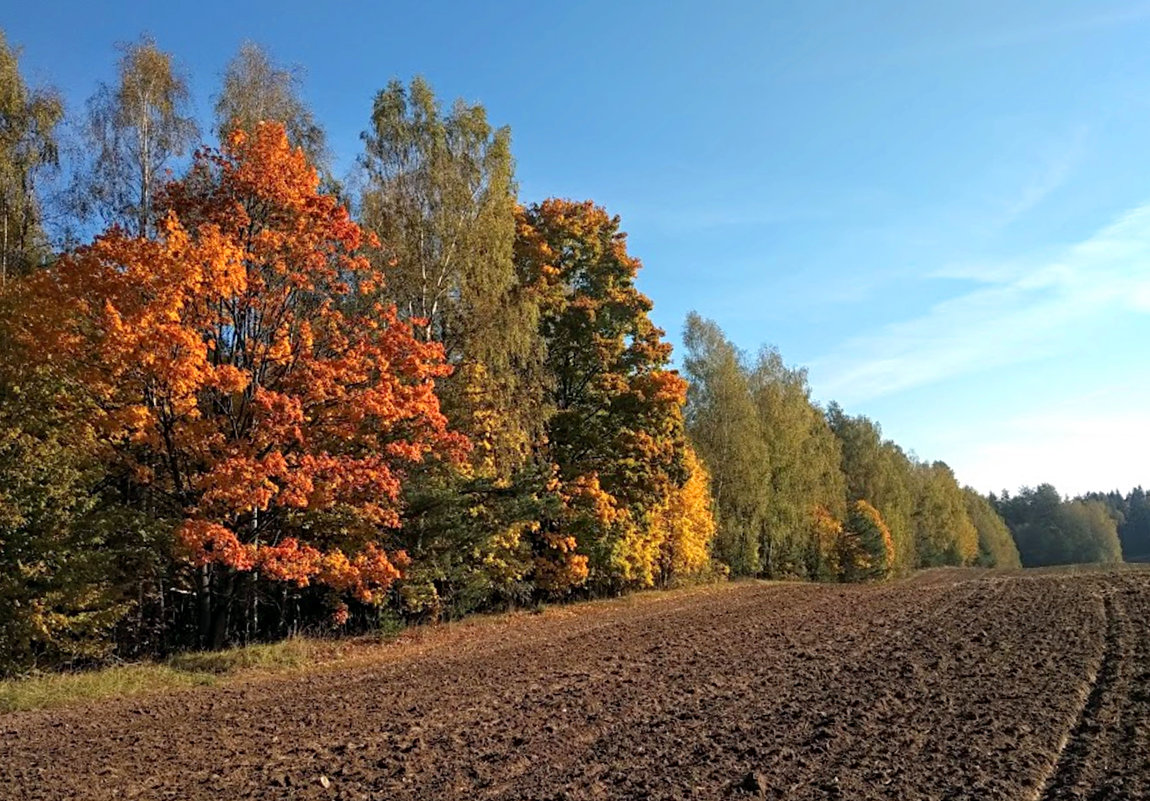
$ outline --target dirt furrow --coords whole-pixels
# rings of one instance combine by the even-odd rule
[[[671,595],[644,603],[575,607],[461,631],[446,630],[381,653],[380,663],[284,679],[94,705],[88,708],[0,717],[0,799],[390,799],[736,799],[1018,799],[1040,786],[1072,721],[1082,717],[1049,784],[1051,799],[1133,797],[1148,772],[1135,749],[1146,747],[1150,574],[993,574],[974,571],[941,571],[882,586],[749,585],[695,595]],[[1096,692],[1081,715],[1083,683],[1105,652]],[[1124,795],[1065,794],[1067,787],[1120,787]]]
[[[1150,628],[1146,619],[1150,609],[1145,588],[1138,582],[1126,578],[1105,588],[1105,600],[1107,613],[1106,648],[1079,716],[1041,795],[1042,801],[1102,801],[1150,798],[1150,777],[1146,773],[1150,743]]]

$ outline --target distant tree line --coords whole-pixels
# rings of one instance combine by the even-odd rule
[[[947,464],[919,462],[883,436],[879,425],[865,417],[848,415],[835,403],[824,410],[811,400],[805,370],[786,366],[777,350],[764,348],[752,360],[729,341],[715,323],[693,314],[686,320],[684,373],[688,381],[686,423],[693,445],[710,469],[718,533],[714,548],[718,556],[735,574],[827,578],[828,531],[858,531],[857,504],[864,503],[889,539],[888,572],[905,572],[915,568],[948,565],[1019,566],[1019,556],[1004,522],[986,498],[958,484]],[[853,572],[840,564],[831,574]]]
[[[991,501],[1008,524],[1020,551],[1023,564],[1028,567],[1092,562],[1150,561],[1150,505],[1140,486],[1124,497],[1119,493],[1090,493],[1079,498],[1065,499],[1048,483],[1034,488],[1023,487],[1015,496],[1005,491],[999,497],[991,496]]]
[[[671,348],[652,320],[620,219],[590,201],[519,202],[508,129],[491,126],[482,105],[440,102],[425,81],[391,82],[376,94],[355,173],[345,186],[333,174],[324,130],[300,95],[298,74],[246,43],[227,67],[214,102],[213,146],[201,146],[186,74],[149,38],[122,47],[115,81],[99,87],[83,111],[68,110],[54,92],[25,85],[15,51],[0,43],[0,674],[276,638],[307,630],[366,630],[384,622],[438,620],[474,612],[736,575],[865,582],[941,564],[1015,568],[1035,550],[1060,558],[1108,560],[1118,552],[1081,545],[1109,522],[1134,547],[1150,552],[1145,496],[1031,504],[1026,493],[999,500],[960,486],[944,462],[922,463],[882,436],[878,423],[812,402],[806,375],[768,347],[749,359],[714,324],[693,314],[687,319],[682,375],[671,367]]]

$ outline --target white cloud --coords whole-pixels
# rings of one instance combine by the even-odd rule
[[[965,445],[954,444],[949,460],[959,479],[984,492],[1050,483],[1067,496],[1114,489],[1126,492],[1136,483],[1150,484],[1150,464],[1145,455],[1150,452],[1150,430],[1144,410],[1150,401],[1150,386],[1127,385],[1079,396],[1048,410],[981,425],[979,436],[965,438]]]
[[[857,336],[811,366],[812,381],[819,395],[851,404],[983,370],[1059,354],[1076,345],[1083,330],[1123,311],[1150,312],[1150,208],[1150,203],[1132,210],[1090,238],[1071,247],[1050,260],[1036,265],[974,265],[948,267],[946,274],[981,282],[974,290],[940,302],[919,318],[879,326],[875,332]],[[860,317],[860,328],[869,323]]]

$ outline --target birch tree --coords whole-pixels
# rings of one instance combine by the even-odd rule
[[[179,158],[188,154],[200,134],[190,111],[191,101],[187,77],[177,69],[170,54],[159,49],[153,40],[144,36],[138,42],[122,46],[115,85],[103,84],[89,101],[83,133],[88,161],[75,177],[71,197],[75,212],[87,222],[106,225],[119,224],[131,236],[151,236],[158,215],[155,206],[156,191],[171,177],[169,173]]]

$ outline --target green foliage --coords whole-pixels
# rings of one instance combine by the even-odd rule
[[[848,501],[866,500],[875,506],[890,529],[895,548],[895,571],[905,572],[916,566],[917,558],[913,519],[915,504],[912,462],[894,442],[883,439],[880,425],[863,416],[847,416],[838,404],[832,402],[826,411],[828,423],[839,441],[842,453],[842,470],[845,478]]]
[[[1093,500],[1105,504],[1110,514],[1116,521],[1124,559],[1129,562],[1150,562],[1150,495],[1139,485],[1124,497],[1119,492],[1113,491],[1106,493],[1089,493],[1081,500]]]
[[[848,516],[841,535],[839,560],[842,580],[852,582],[884,580],[890,576],[894,568],[894,546],[891,534],[877,509],[862,499],[851,504]]]
[[[442,407],[454,426],[473,439],[473,463],[478,473],[506,478],[524,464],[547,413],[538,389],[542,351],[534,296],[519,286],[512,254],[516,235],[515,186],[508,128],[493,129],[482,106],[458,101],[444,113],[428,83],[417,77],[408,88],[394,80],[375,97],[370,129],[362,136],[366,149],[361,158],[365,184],[360,201],[362,223],[384,243],[379,258],[387,276],[383,299],[396,305],[402,317],[415,322],[421,338],[441,342],[456,373],[437,384]]]
[[[49,255],[42,223],[41,201],[37,194],[38,179],[58,166],[58,148],[56,130],[63,117],[63,103],[53,91],[30,89],[24,82],[19,70],[18,54],[11,49],[0,30],[0,287],[12,277],[26,273]]]
[[[1019,554],[1009,529],[990,501],[968,486],[964,491],[967,515],[978,533],[978,555],[974,564],[984,567],[1017,568],[1021,566]]]
[[[400,542],[412,559],[412,568],[397,582],[393,594],[396,610],[405,620],[420,621],[457,618],[468,613],[491,608],[507,608],[529,604],[533,593],[533,555],[531,546],[532,524],[555,512],[556,499],[545,490],[543,477],[524,470],[510,483],[484,478],[461,480],[458,475],[442,471],[437,475],[426,475],[411,483]]]
[[[759,431],[766,449],[763,513],[760,525],[760,553],[764,555],[765,573],[773,576],[806,575],[812,508],[821,508],[838,517],[844,513],[845,483],[841,467],[841,449],[821,410],[812,403],[805,369],[786,367],[778,350],[763,348],[750,374],[751,393],[759,418]]]
[[[114,84],[103,84],[88,101],[87,116],[83,124],[85,164],[75,172],[69,192],[71,209],[78,223],[118,224],[133,236],[148,236],[161,211],[156,208],[156,196],[178,158],[188,153],[199,135],[192,113],[188,78],[176,68],[171,54],[159,49],[153,40],[144,36],[137,42],[121,46],[117,80]],[[70,238],[79,234],[73,229],[69,234]]]
[[[8,327],[35,266],[54,263],[42,282],[61,284],[89,248],[53,255],[44,232],[38,182],[58,165],[56,135],[64,110],[55,94],[26,87],[14,51],[0,40],[0,674],[144,655],[166,655],[197,642],[250,642],[328,623],[334,605],[339,625],[394,628],[410,622],[452,619],[474,612],[728,575],[871,581],[924,566],[976,564],[991,567],[1150,558],[1150,499],[1142,489],[1065,501],[1048,485],[997,500],[960,487],[947,464],[920,462],[886,438],[875,421],[814,403],[806,374],[769,347],[748,357],[714,323],[690,313],[685,324],[685,382],[670,366],[670,346],[654,322],[619,220],[591,201],[550,200],[519,207],[509,129],[494,127],[479,104],[441,105],[426,81],[392,82],[376,95],[361,157],[357,203],[365,238],[332,200],[338,230],[299,242],[298,261],[325,274],[323,282],[281,286],[294,308],[325,311],[290,335],[311,349],[320,339],[323,365],[343,364],[349,386],[415,357],[409,347],[349,365],[356,351],[331,333],[330,320],[346,312],[363,321],[364,345],[399,323],[409,344],[449,363],[423,386],[470,456],[443,462],[373,439],[354,442],[356,463],[404,455],[404,469],[386,473],[389,517],[372,521],[345,504],[309,508],[325,494],[357,484],[311,458],[307,480],[295,484],[304,468],[264,465],[272,451],[256,444],[249,401],[301,367],[270,344],[291,326],[278,314],[243,312],[206,336],[196,327],[176,338],[158,321],[187,312],[184,304],[128,322],[97,281],[81,280],[83,301],[63,328],[76,335],[56,359],[14,348]],[[111,223],[138,237],[135,263],[151,268],[159,241],[171,265],[160,276],[188,274],[189,287],[203,282],[201,264],[156,231],[167,206],[187,205],[191,244],[215,241],[205,218],[255,243],[251,233],[283,213],[262,202],[226,203],[201,216],[223,161],[207,156],[182,183],[163,185],[196,138],[188,79],[153,41],[123,46],[116,81],[99,89],[78,126],[85,144],[70,176],[65,239]],[[260,175],[285,192],[288,161],[311,182],[327,160],[324,131],[301,96],[298,75],[247,42],[229,64],[215,106],[215,133],[259,130],[261,121],[278,121],[309,164],[282,143]],[[20,691],[0,681],[0,707],[211,680],[216,673],[305,665],[312,656],[290,644],[170,657],[166,664]],[[250,472],[221,472],[211,491],[240,499],[229,512],[245,541],[196,535],[196,565],[175,558],[171,522],[195,506],[182,479],[209,462],[234,466],[240,452],[250,455]],[[386,584],[347,606],[354,564],[288,547],[282,532],[328,542],[381,540],[397,554]],[[172,408],[171,365],[202,348],[216,359],[265,354],[275,366],[200,384],[200,366],[180,403],[181,424],[144,428],[139,415]],[[125,329],[104,341],[140,340],[140,347],[99,388],[84,383],[61,363],[84,361],[83,345],[99,309]],[[329,400],[316,372],[308,408],[275,402],[277,453],[286,465]],[[346,235],[347,258],[366,257],[377,270],[348,272],[322,243]],[[275,514],[261,514],[259,497],[291,476],[295,490]],[[226,407],[233,421],[192,448],[186,439]],[[164,294],[163,283],[122,287],[124,296],[148,305]],[[128,251],[111,250],[103,275],[117,285],[127,271]],[[120,390],[135,380],[132,402],[115,411],[120,428],[101,426]],[[218,310],[254,294],[246,283],[221,293]],[[261,282],[285,264],[282,243],[261,268]],[[68,316],[67,304],[48,304],[32,317]],[[359,407],[335,415],[354,429]],[[247,340],[236,333],[249,325],[264,337]]]
[[[128,584],[131,566],[120,562],[126,532],[118,531],[98,495],[103,475],[91,430],[76,425],[61,411],[57,385],[46,370],[27,368],[16,373],[9,363],[0,378],[0,625],[0,675],[45,664],[98,662],[112,651],[114,630],[134,607]]]
[[[1150,561],[1150,496],[1139,485],[1124,500],[1123,518],[1119,530],[1123,553],[1127,561]]]
[[[1016,542],[1022,563],[1026,567],[1097,562],[1108,563],[1122,562],[1122,550],[1118,535],[1118,525],[1105,502],[1098,500],[1064,500],[1053,486],[1045,483],[1036,488],[1023,488],[1013,497],[1005,494],[997,503],[997,508],[1009,526]]]
[[[717,551],[737,574],[813,577],[826,572],[820,541],[825,516],[832,520],[845,512],[845,486],[840,445],[821,410],[811,400],[805,370],[787,367],[776,350],[764,349],[751,367],[715,324],[692,313],[688,318],[684,338],[687,350],[685,369],[689,381],[686,420],[692,441],[712,473],[718,524]]]
[[[709,471],[718,530],[715,545],[715,555],[737,575],[756,575],[762,570],[759,536],[766,486],[767,447],[742,355],[725,337],[717,325],[692,312],[687,318],[684,333],[685,348],[684,371],[688,384],[685,424],[694,448]]]
[[[540,308],[540,331],[546,350],[546,405],[556,411],[547,421],[545,442],[538,450],[541,460],[555,465],[560,488],[570,510],[582,509],[570,522],[580,523],[579,552],[589,558],[591,585],[607,591],[646,582],[659,555],[651,516],[687,479],[682,412],[686,383],[667,367],[671,348],[648,316],[653,304],[634,286],[640,262],[628,254],[620,220],[592,203],[550,199],[521,211],[516,246],[516,261],[521,283],[535,294]]]
[[[977,556],[979,539],[978,532],[967,513],[966,498],[949,467],[943,461],[930,464],[915,464],[913,475],[914,480],[915,506],[912,518],[919,567],[971,564]]]

